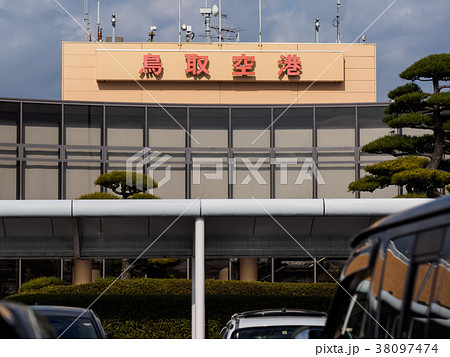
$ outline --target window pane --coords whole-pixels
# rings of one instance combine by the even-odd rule
[[[12,199],[16,199],[16,183],[17,165],[16,161],[4,160],[0,160],[0,200]]]
[[[151,148],[158,147],[185,147],[186,143],[187,117],[187,112],[186,108],[175,108],[165,107],[165,110],[159,107],[148,107],[148,114],[149,144]]]
[[[353,198],[354,194],[348,191],[348,184],[355,180],[355,170],[354,165],[344,164],[318,164],[318,174],[317,178],[318,182],[318,198]]]
[[[100,191],[100,187],[95,185],[94,183],[96,179],[101,173],[100,168],[98,164],[91,164],[93,165],[86,164],[68,163],[66,170],[66,199],[76,199],[80,196],[86,194]]]
[[[191,192],[191,198],[228,198],[228,169],[227,156],[225,155],[206,153],[195,153],[192,158],[193,162],[192,167]]]
[[[381,338],[389,338],[389,334],[393,337],[397,337],[396,330],[400,321],[400,314],[403,304],[403,300],[406,287],[407,278],[414,244],[414,236],[405,236],[389,242],[386,253],[386,259],[380,295],[381,302],[380,323],[383,328],[379,330]]]
[[[27,162],[25,168],[25,199],[58,199],[58,168],[57,164],[50,164],[47,162]]]
[[[270,109],[262,108],[232,108],[232,133],[233,147],[270,147],[270,133],[271,113]]]
[[[232,173],[233,187],[233,198],[270,198],[270,161],[267,153],[243,153],[241,154],[234,154],[236,165]]]
[[[229,113],[228,109],[218,108],[193,108],[189,110],[191,134],[193,138],[191,138],[191,147],[228,147],[228,125]]]
[[[143,146],[144,144],[143,136],[144,132],[144,117],[145,109],[142,107],[106,107],[107,146]]]
[[[20,114],[20,107],[19,103],[0,102],[0,142],[7,143],[16,143],[17,139],[17,130]]]
[[[59,144],[59,132],[61,120],[61,105],[55,104],[37,104],[25,103],[23,106],[23,115],[25,143],[30,144],[46,144],[55,145]]]
[[[321,107],[316,109],[317,144],[320,147],[351,147],[355,146],[355,108],[343,107]]]
[[[101,131],[103,119],[103,109],[101,106],[81,105],[65,105],[64,112],[66,135],[66,145],[90,145],[101,146]]]
[[[274,108],[273,116],[274,114],[275,146],[278,147],[312,147],[313,112],[313,108],[289,108],[287,111],[286,108]]]
[[[275,162],[275,198],[313,198],[314,162],[313,164],[311,153],[278,153]]]

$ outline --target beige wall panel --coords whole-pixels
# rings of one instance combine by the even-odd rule
[[[372,68],[376,69],[375,57],[365,57],[347,56],[349,57],[345,57],[345,69],[361,68],[365,69]]]
[[[361,57],[365,56],[370,57],[374,57],[376,52],[376,45],[374,44],[356,44],[356,43],[351,45],[347,44],[342,44],[344,48],[345,51],[346,49],[345,56],[348,57]]]
[[[91,80],[87,79],[65,79],[64,86],[66,91],[81,91],[85,90],[90,91],[94,91],[98,90],[98,86],[97,83]]]
[[[101,93],[97,91],[63,91],[62,96],[62,100],[75,101],[103,101],[106,95],[105,93]],[[106,101],[111,101],[111,99],[110,99]]]
[[[95,49],[97,48],[101,48],[100,45],[96,45],[95,43],[79,42],[63,42],[62,45],[62,50],[63,54],[68,55],[76,55],[95,54]]]
[[[65,66],[63,69],[64,72],[63,77],[65,80],[72,79],[89,79],[91,82],[94,77],[95,79],[96,68],[94,67],[71,67]]]
[[[345,74],[346,84],[347,82],[348,81],[375,81],[376,77],[376,74],[375,69],[367,68],[369,69],[358,68],[356,69],[347,69],[345,70]]]
[[[64,55],[64,66],[67,67],[67,66],[72,67],[91,67],[95,66],[96,61],[96,57],[95,54],[89,55],[81,55],[75,54],[73,55]]]
[[[297,104],[308,104],[335,103],[339,104],[344,103],[357,103],[376,102],[376,95],[373,93],[350,93],[328,92],[322,92],[312,93],[308,91],[298,99]]]
[[[374,88],[376,87],[376,83],[375,81],[355,80],[350,80],[346,82],[346,89],[348,94],[350,95],[362,93],[370,93],[370,94],[374,93]]]
[[[14,165],[17,163],[14,161],[10,161],[2,160],[0,163],[0,200],[12,200],[16,199],[16,168],[3,167],[6,166]]]
[[[16,143],[17,141],[17,128],[14,124],[14,126],[10,125],[0,125],[0,142],[5,143]]]
[[[83,100],[115,102],[144,102],[151,103],[156,101],[163,103],[248,104],[289,104],[293,102],[300,103],[331,103],[376,102],[376,84],[374,72],[372,89],[368,83],[318,82],[304,94],[302,90],[320,75],[320,65],[329,65],[331,59],[344,54],[334,66],[338,66],[338,72],[343,74],[344,63],[340,60],[344,58],[347,68],[364,69],[375,67],[375,44],[355,44],[348,49],[349,44],[263,44],[262,51],[258,43],[246,44],[230,44],[182,43],[181,48],[175,43],[103,43],[103,47],[111,49],[110,53],[121,62],[121,56],[138,56],[132,60],[134,74],[138,79],[138,72],[142,66],[143,56],[149,52],[160,50],[161,55],[171,63],[180,63],[176,68],[180,81],[166,81],[168,71],[162,80],[149,79],[141,82],[154,98],[153,99],[138,87],[136,83],[128,82],[129,78],[114,62],[105,51],[95,51],[99,46],[94,43],[63,43],[63,73],[62,98],[66,100]],[[226,75],[230,79],[225,82],[208,82],[207,77],[200,80],[187,78],[185,73],[186,63],[184,53],[195,53],[197,49],[199,55],[205,54],[210,55],[210,71],[215,67],[220,70],[220,76]],[[297,51],[301,59],[304,73],[299,83],[296,79],[290,84],[286,75],[281,84],[278,76],[278,63],[275,67],[275,75],[264,60],[270,58],[277,62],[281,53],[286,54],[290,51]],[[231,56],[243,53],[256,56],[256,69],[264,73],[252,78],[233,79],[231,74],[233,70]],[[118,68],[126,81],[98,83],[99,89],[95,88],[96,76],[90,77],[100,52],[113,67]],[[91,82],[74,89],[72,84],[64,79],[87,79]],[[254,81],[268,75],[270,71],[273,83]],[[346,75],[354,76],[358,74],[347,71]],[[320,79],[327,80],[329,72]],[[210,52],[221,48],[225,51]],[[317,51],[311,53],[301,51]],[[212,76],[211,80],[219,79]],[[276,53],[266,51],[281,51]],[[101,70],[107,67],[102,65]]]

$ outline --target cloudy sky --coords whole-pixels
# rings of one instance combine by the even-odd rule
[[[61,41],[84,41],[84,31],[61,7],[83,25],[84,0],[0,0],[0,97],[12,97],[46,99],[61,99]],[[388,91],[403,83],[397,74],[415,61],[429,54],[450,52],[450,0],[341,0],[341,41],[347,43],[357,41],[363,31],[368,42],[377,44],[377,84],[378,102],[386,101]],[[314,18],[320,18],[320,42],[336,42],[336,30],[331,24],[336,15],[336,0],[262,0],[262,42],[314,42]],[[111,34],[111,13],[117,13],[117,35],[124,36],[126,41],[147,41],[149,25],[157,25],[157,42],[178,42],[178,0],[101,0],[101,21],[105,36]],[[222,0],[222,8],[227,17],[223,22],[223,26],[238,31],[241,42],[258,41],[258,0]],[[196,37],[194,41],[204,41],[203,33],[204,23],[198,9],[205,5],[205,0],[182,0],[182,22],[192,26]],[[91,28],[96,29],[96,17],[97,1],[89,0]],[[371,26],[372,22],[393,3],[391,7]],[[208,6],[219,1],[209,0]],[[217,24],[217,18],[212,20],[213,25]]]

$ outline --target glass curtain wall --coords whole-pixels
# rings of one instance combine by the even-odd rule
[[[353,195],[347,191],[348,183],[364,175],[365,166],[391,157],[367,155],[359,152],[361,146],[380,136],[389,134],[390,130],[381,121],[385,105],[304,105],[287,108],[279,106],[172,106],[163,108],[152,105],[119,105],[104,103],[76,103],[9,100],[0,100],[0,199],[74,199],[83,194],[100,190],[94,184],[95,178],[103,172],[128,169],[142,170],[158,181],[160,186],[152,192],[162,198],[334,198],[357,197],[394,197],[397,193],[395,188],[369,194],[364,193]]]

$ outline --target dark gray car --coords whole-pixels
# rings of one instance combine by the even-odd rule
[[[45,317],[53,328],[57,338],[68,339],[99,339],[106,338],[106,335],[99,319],[91,309],[87,309],[71,307],[34,305],[32,306],[33,310],[38,312]]]

